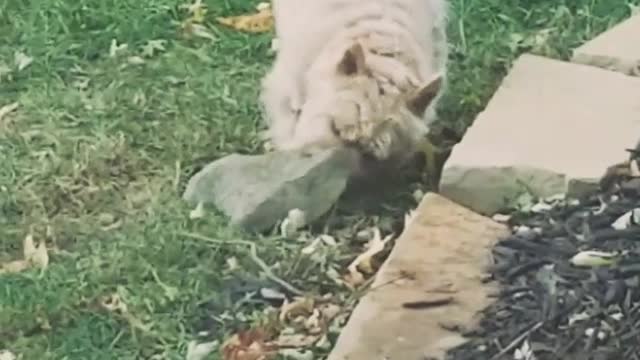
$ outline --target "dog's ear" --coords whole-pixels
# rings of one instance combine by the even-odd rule
[[[437,75],[430,81],[418,89],[413,93],[411,95],[407,101],[407,105],[410,111],[417,116],[423,116],[427,108],[438,94],[440,92],[442,85],[442,75]]]
[[[361,44],[357,43],[345,51],[338,65],[338,72],[343,75],[347,75],[348,76],[361,74],[365,72],[365,53],[363,48]]]

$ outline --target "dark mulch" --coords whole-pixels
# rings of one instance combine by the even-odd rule
[[[607,190],[586,197],[579,202],[557,201],[550,210],[539,213],[515,213],[508,223],[514,230],[512,235],[494,249],[495,266],[492,270],[492,275],[502,287],[492,306],[485,311],[479,329],[469,332],[470,342],[450,352],[448,360],[495,360],[500,359],[553,360],[640,360],[640,226],[632,224],[627,229],[617,230],[610,225],[624,214],[640,206],[640,178],[633,179],[624,174],[617,174],[603,182]],[[615,265],[592,268],[575,267],[570,261],[573,256],[585,249],[621,253],[620,259]],[[516,354],[516,350],[525,350],[530,348],[529,357]]]

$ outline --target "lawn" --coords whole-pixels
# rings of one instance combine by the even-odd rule
[[[270,34],[246,34],[218,26],[214,17],[252,12],[258,1],[240,0],[205,0],[209,10],[204,23],[213,38],[185,37],[179,25],[187,16],[180,0],[0,0],[0,108],[17,101],[18,109],[0,119],[0,264],[22,257],[23,239],[30,233],[37,243],[45,240],[51,260],[45,271],[33,269],[14,274],[0,274],[0,347],[28,359],[184,359],[188,343],[198,337],[221,342],[231,334],[264,318],[265,300],[251,295],[262,287],[278,288],[262,272],[246,246],[233,240],[255,241],[258,255],[282,280],[313,294],[333,293],[346,307],[354,298],[349,290],[335,284],[330,274],[342,271],[360,244],[344,242],[307,261],[301,250],[307,243],[275,234],[264,236],[242,233],[229,227],[225,219],[209,209],[204,218],[190,219],[191,208],[179,198],[188,176],[210,161],[233,152],[256,153],[263,150],[259,134],[263,127],[257,101],[258,83],[273,58]],[[566,60],[573,48],[629,15],[640,4],[640,0],[452,0],[450,23],[450,87],[442,105],[443,123],[462,131],[485,105],[516,56],[526,51]],[[354,232],[381,221],[377,214],[343,211],[334,229],[344,222]],[[410,209],[392,201],[383,208],[399,214]],[[116,300],[126,305],[127,311],[112,311]],[[408,188],[395,196],[410,200],[412,190]]]

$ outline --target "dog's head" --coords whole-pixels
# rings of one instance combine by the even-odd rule
[[[405,155],[410,156],[429,131],[429,120],[425,118],[425,113],[439,93],[442,86],[442,78],[438,74],[425,83],[419,83],[411,78],[398,61],[388,61],[383,57],[367,51],[357,42],[333,58],[328,58],[314,65],[306,80],[306,100],[300,112],[296,134],[304,143],[317,145],[343,143],[360,148],[363,153],[380,160],[384,160]]]

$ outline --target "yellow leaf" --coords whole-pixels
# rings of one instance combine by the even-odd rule
[[[36,252],[36,248],[33,240],[33,236],[32,234],[28,234],[25,238],[23,242],[23,256],[25,260],[29,261],[29,259],[33,257]]]
[[[187,5],[182,5],[181,8],[186,9],[191,16],[189,21],[197,23],[203,23],[207,10],[206,5],[202,3],[202,0],[195,0],[195,2],[191,4]]]
[[[274,25],[274,20],[271,8],[272,7],[261,4],[258,8],[258,12],[252,14],[228,17],[223,17],[215,19],[221,24],[230,27],[236,30],[252,33],[261,33],[270,31]]]
[[[17,273],[25,270],[29,268],[30,265],[28,261],[22,260],[17,260],[4,264],[0,264],[0,274],[11,273]]]
[[[310,314],[313,312],[315,304],[314,299],[310,298],[300,297],[296,297],[292,303],[285,301],[280,310],[279,319],[281,322],[285,322],[290,319],[297,317],[297,316]]]
[[[358,272],[358,268],[362,269],[363,272],[368,273],[373,273],[373,267],[371,263],[372,258],[377,254],[384,250],[387,243],[391,240],[392,236],[387,236],[386,238],[382,239],[379,229],[376,228],[374,232],[374,238],[370,242],[368,247],[366,251],[358,256],[350,265],[348,268],[351,273],[354,274]]]
[[[48,252],[44,241],[43,241],[38,244],[35,252],[32,257],[27,259],[28,261],[42,269],[46,268],[48,266],[49,260]]]
[[[0,123],[4,117],[13,112],[19,107],[19,103],[16,102],[0,107]]]

